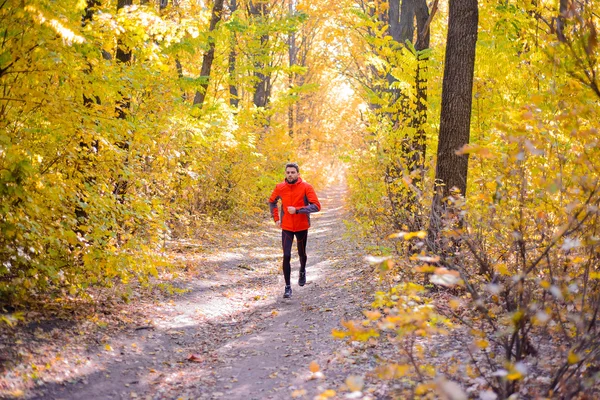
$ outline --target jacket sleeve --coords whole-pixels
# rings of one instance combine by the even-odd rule
[[[296,213],[303,214],[311,214],[309,213],[317,212],[321,210],[321,205],[317,197],[316,193],[311,185],[307,185],[305,196],[305,202],[307,205],[298,209]]]
[[[271,215],[276,223],[280,219],[279,216],[279,211],[277,207],[277,203],[280,198],[278,189],[279,188],[275,187],[268,201]]]

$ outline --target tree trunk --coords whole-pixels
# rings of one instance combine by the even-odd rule
[[[440,219],[446,209],[443,199],[448,197],[453,189],[458,191],[462,196],[466,194],[468,166],[468,154],[456,155],[457,150],[469,143],[470,135],[470,123],[472,100],[472,91],[478,23],[478,7],[477,0],[450,0],[448,29],[443,82],[440,124],[435,181],[436,186],[433,202],[429,233],[430,240],[435,240],[441,227]]]
[[[391,37],[396,41],[400,42],[400,0],[389,0],[388,19],[389,17],[389,32]]]
[[[130,64],[132,57],[131,49],[125,47],[119,38],[118,42],[116,54],[117,63],[126,64]],[[116,109],[117,119],[126,119],[126,117],[130,107],[130,99],[121,93],[122,98],[117,104]],[[124,203],[124,197],[127,191],[128,185],[128,181],[121,176],[118,180],[114,189],[114,193],[117,197],[120,203]],[[132,0],[118,0],[117,5],[117,10],[123,9],[124,7],[132,5]],[[128,152],[129,148],[128,140],[123,140],[116,144],[122,149]],[[126,158],[125,165],[128,162]]]
[[[424,163],[426,152],[426,148],[425,125],[427,121],[427,66],[429,61],[428,57],[420,57],[417,62],[417,66],[415,79],[416,89],[416,113],[413,117],[411,126],[415,128],[415,135],[412,141],[412,148],[414,152],[412,156],[412,170],[421,170],[420,179],[422,183],[424,176]],[[420,52],[429,48],[430,44],[430,32],[428,23],[430,16],[429,9],[425,0],[416,0],[415,14],[417,22],[417,35],[415,49]],[[436,10],[432,10],[432,15],[435,11]],[[417,183],[415,186],[420,187]]]
[[[290,32],[289,37],[288,49],[289,55],[289,64],[290,70],[288,78],[289,81],[288,84],[290,90],[294,87],[294,74],[291,69],[296,63],[297,50],[296,45],[296,39],[295,32]],[[294,137],[294,102],[290,102],[288,109],[288,133],[290,137]],[[289,14],[290,18],[294,16],[295,10],[295,0],[289,0]]]
[[[78,168],[78,172],[84,176],[83,180],[86,184],[93,185],[95,178],[85,170],[86,166],[92,165],[92,160],[89,154],[97,153],[98,149],[98,140],[89,140],[83,131],[80,140],[80,150],[82,167]],[[86,233],[82,227],[87,225],[88,215],[83,206],[81,205],[86,203],[86,196],[81,190],[77,195],[78,202],[75,206],[75,215],[77,219],[77,225],[74,231],[84,237]],[[87,0],[84,14],[82,17],[82,28],[92,21],[96,8],[101,5],[99,0]],[[89,97],[84,92],[83,97],[83,102],[84,106],[90,109],[93,104],[100,104],[100,100],[98,96]],[[86,74],[92,73],[92,67],[90,63],[85,70]]]
[[[236,33],[232,32],[230,43],[229,63],[228,67],[229,75],[229,83],[230,101],[230,105],[237,108],[239,104],[239,98],[238,89],[236,85],[236,75],[237,53],[236,49],[237,45],[237,40]],[[229,7],[232,15],[238,8],[236,0],[230,0],[230,4]]]
[[[559,15],[556,19],[556,31],[557,37],[560,42],[565,43],[566,39],[564,32],[565,22],[566,18],[566,14],[568,10],[569,4],[569,0],[560,0],[559,5]]]
[[[209,83],[211,69],[215,53],[215,38],[209,35],[209,50],[204,54],[201,69],[200,77],[204,78],[200,90],[196,92],[193,102],[193,104],[202,107],[205,99]],[[212,11],[211,19],[209,27],[209,33],[214,31],[217,24],[222,19],[223,0],[215,0]]]
[[[417,60],[415,72],[414,83],[416,95],[415,104],[411,104],[410,99],[398,89],[389,88],[391,104],[401,102],[395,107],[398,111],[394,113],[388,113],[389,118],[394,124],[394,137],[398,137],[389,146],[388,152],[390,156],[389,163],[386,168],[386,182],[387,192],[391,205],[391,214],[394,223],[399,230],[403,226],[407,226],[411,230],[421,230],[423,224],[418,199],[422,192],[425,154],[425,126],[427,114],[427,99],[425,71],[428,59]],[[390,18],[390,32],[394,40],[402,46],[407,46],[408,42],[413,43],[418,52],[429,47],[429,26],[425,23],[429,17],[429,10],[425,0],[390,0],[389,14]],[[412,177],[412,184],[408,189],[405,183],[407,175]],[[390,86],[397,80],[389,73],[387,79]],[[415,128],[409,131],[403,127]]]
[[[254,90],[253,101],[256,107],[260,107],[265,108],[269,101],[271,90],[271,78],[270,73],[265,73],[266,66],[264,61],[260,60],[262,53],[268,52],[269,34],[263,34],[260,38],[260,43],[261,49],[260,54],[255,55],[257,59],[254,63],[255,72],[254,72],[257,82],[255,85]],[[254,1],[250,1],[248,5],[250,16],[254,19],[260,19],[264,20],[269,13],[268,4],[265,2],[258,2],[258,4],[254,4]]]

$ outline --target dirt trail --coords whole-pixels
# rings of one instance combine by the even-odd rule
[[[341,319],[357,318],[367,298],[360,289],[365,282],[360,283],[363,253],[345,235],[343,199],[345,186],[339,185],[319,193],[324,211],[313,215],[308,241],[307,285],[301,288],[297,284],[299,262],[295,253],[292,258],[293,298],[282,299],[284,285],[281,273],[280,231],[268,220],[253,232],[239,230],[215,239],[216,246],[192,254],[187,250],[181,254],[198,273],[197,279],[180,281],[188,292],[162,303],[153,303],[140,298],[134,306],[144,310],[148,324],[128,327],[116,335],[98,335],[93,345],[79,344],[77,357],[71,355],[69,360],[63,360],[67,372],[40,379],[36,387],[25,396],[40,399],[247,399],[289,399],[294,392],[302,398],[312,398],[326,389],[339,387],[350,371],[339,355],[342,349],[346,357],[352,350],[343,350],[345,343],[332,339],[331,330],[338,327]],[[308,365],[313,360],[319,364],[327,379],[311,379]],[[188,249],[203,245],[199,242],[189,244]],[[63,350],[76,344],[66,341]],[[194,354],[193,362],[187,359]]]

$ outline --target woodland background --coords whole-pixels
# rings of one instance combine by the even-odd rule
[[[216,223],[241,224],[265,217],[265,202],[286,161],[299,161],[302,175],[319,188],[346,170],[354,219],[348,223],[355,235],[373,241],[371,261],[390,290],[378,293],[365,321],[346,322],[334,335],[367,341],[384,334],[395,340],[406,363],[390,364],[380,371],[382,379],[414,379],[414,396],[424,396],[435,388],[460,396],[451,382],[432,380],[440,372],[457,381],[464,368],[449,366],[441,372],[426,359],[414,338],[447,333],[459,323],[474,340],[466,358],[456,363],[489,383],[488,398],[507,398],[517,392],[533,397],[571,398],[597,395],[600,366],[599,311],[599,122],[598,9],[597,1],[490,1],[358,0],[206,1],[4,0],[0,2],[0,296],[3,324],[10,326],[21,322],[23,308],[92,300],[90,289],[117,285],[144,286],[170,265],[160,254],[170,241],[194,236]],[[431,305],[437,292],[452,296],[444,308]]]

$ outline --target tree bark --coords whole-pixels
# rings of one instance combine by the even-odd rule
[[[206,96],[206,92],[209,84],[210,74],[215,53],[215,38],[209,35],[209,50],[204,54],[201,69],[200,77],[204,79],[199,90],[196,93],[192,104],[202,107]],[[222,19],[223,4],[223,0],[215,0],[212,11],[210,24],[209,27],[209,33],[213,32],[217,24]]]
[[[427,117],[427,82],[426,77],[427,59],[418,59],[414,73],[414,83],[416,95],[415,104],[410,104],[410,99],[398,89],[388,89],[391,94],[390,103],[399,102],[396,114],[389,113],[389,119],[394,122],[394,129],[401,132],[394,133],[398,136],[398,141],[389,146],[390,158],[389,164],[386,168],[386,185],[391,206],[392,220],[399,230],[402,226],[408,226],[410,230],[419,230],[423,228],[422,216],[418,204],[418,200],[423,190],[424,162],[425,158],[425,125]],[[425,0],[390,0],[390,31],[395,42],[402,46],[407,46],[408,42],[412,43],[417,51],[421,51],[429,47],[429,27],[426,23],[429,18],[429,10]],[[405,181],[407,174],[412,180],[410,188],[406,188]],[[388,74],[388,82],[391,86],[396,80],[392,75]],[[403,125],[414,129],[404,130]],[[415,55],[419,58],[420,54]]]
[[[237,53],[236,49],[237,45],[237,40],[236,33],[232,32],[230,43],[229,62],[228,68],[229,74],[229,85],[230,101],[230,105],[237,108],[239,104],[239,98],[238,89],[236,83],[236,75]],[[231,14],[238,10],[237,0],[230,0],[229,6]]]
[[[400,42],[400,0],[389,0],[388,19],[389,17],[389,32],[391,37],[396,41]]]
[[[423,57],[418,60],[415,80],[416,88],[416,114],[413,118],[412,125],[415,129],[415,135],[413,139],[412,147],[414,151],[412,158],[412,170],[421,170],[421,175],[420,180],[423,181],[424,175],[424,163],[426,152],[426,148],[425,125],[427,121],[427,66],[429,61],[428,57]],[[415,14],[417,22],[417,35],[415,49],[419,52],[428,49],[430,45],[430,32],[428,23],[430,16],[429,9],[425,0],[416,0]],[[436,11],[432,10],[432,14]]]
[[[455,153],[470,141],[470,125],[475,56],[478,22],[478,7],[477,0],[450,0],[449,9],[449,17],[442,94],[440,125],[435,182],[436,184],[429,230],[430,247],[432,247],[442,226],[440,219],[449,205],[443,200],[451,194],[453,189],[458,191],[462,196],[466,195],[468,167],[468,154],[457,154]]]
[[[131,49],[125,47],[119,38],[118,42],[116,54],[117,63],[126,64],[130,64],[132,57],[132,53]],[[116,110],[117,118],[125,120],[130,108],[130,98],[121,93],[122,99],[117,103]],[[128,188],[128,181],[121,176],[118,180],[114,189],[114,193],[120,203],[124,203],[125,195]],[[132,5],[132,0],[118,0],[117,5],[117,10],[123,9],[124,7]],[[129,149],[129,145],[128,140],[125,139],[116,144],[123,150],[128,151]],[[127,165],[128,161],[126,158],[125,165]]]
[[[291,67],[296,64],[297,53],[296,40],[295,32],[290,32],[289,37],[288,47],[289,57],[289,64],[290,70],[288,78],[288,84],[290,91],[294,85],[294,76],[295,74],[291,71]],[[294,137],[294,102],[290,102],[288,109],[288,133],[290,137]],[[289,14],[290,18],[294,16],[295,10],[295,0],[289,0]]]
[[[126,64],[130,63],[132,58],[132,54],[131,50],[127,48],[123,45],[120,39],[117,42],[116,58],[118,63]],[[116,110],[117,118],[121,119],[125,119],[128,110],[130,106],[129,98],[123,96],[122,100],[118,102]],[[124,7],[132,5],[132,0],[118,0],[117,5],[117,10],[123,9]]]
[[[255,70],[254,74],[257,81],[254,88],[253,101],[256,107],[260,107],[264,108],[269,102],[271,90],[271,78],[270,73],[265,73],[266,66],[264,61],[260,60],[262,53],[268,51],[269,34],[263,34],[260,38],[261,54],[256,55],[257,59],[254,63]],[[250,16],[254,19],[264,19],[269,13],[268,4],[262,1],[255,5],[254,1],[250,1],[248,5]]]

